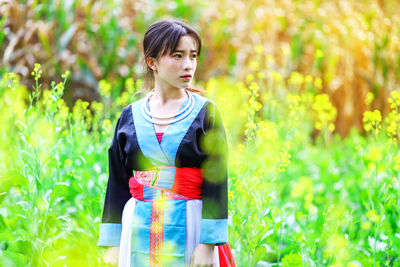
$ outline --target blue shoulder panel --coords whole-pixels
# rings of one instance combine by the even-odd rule
[[[175,166],[175,161],[176,153],[183,138],[186,134],[189,128],[197,116],[207,100],[206,98],[194,93],[193,92],[193,96],[195,103],[193,109],[189,115],[184,119],[173,124],[169,125],[166,131],[163,136],[161,143],[161,147],[168,159],[172,166]]]
[[[161,144],[158,143],[153,124],[145,119],[142,113],[142,105],[146,105],[148,103],[144,103],[145,98],[132,103],[132,111],[136,133],[140,148],[145,156],[155,165],[175,166],[175,159],[178,148],[183,138],[196,117],[206,102],[206,98],[194,93],[193,92],[194,105],[193,109],[187,117],[179,121],[169,125],[162,138]],[[182,105],[180,111],[188,100],[186,99]]]
[[[141,150],[145,157],[149,159],[154,165],[168,165],[168,160],[162,151],[158,142],[154,129],[153,124],[148,121],[143,117],[142,112],[142,106],[144,102],[145,98],[132,103],[132,111],[136,133],[139,146]]]

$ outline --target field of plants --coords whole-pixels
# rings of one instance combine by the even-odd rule
[[[159,18],[182,18],[200,32],[203,44],[193,87],[205,89],[207,97],[215,101],[221,112],[229,143],[229,240],[238,266],[396,266],[400,266],[400,7],[399,1],[296,0],[211,1],[58,1],[0,1],[0,200],[0,266],[107,266],[103,261],[104,248],[96,247],[108,174],[108,153],[118,116],[123,108],[142,96],[143,80],[141,41],[146,27]]]

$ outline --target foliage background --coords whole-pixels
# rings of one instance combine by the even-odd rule
[[[157,19],[165,17],[182,18],[199,31],[203,39],[203,48],[193,87],[206,89],[208,97],[216,101],[222,113],[230,148],[229,238],[238,266],[400,266],[399,170],[400,94],[399,89],[400,67],[400,3],[396,1],[319,1],[273,0],[253,1],[75,1],[0,1],[0,96],[1,130],[0,139],[0,266],[106,266],[102,261],[104,250],[96,246],[108,168],[107,151],[119,113],[125,106],[141,96],[135,93],[143,88],[142,76],[141,39],[147,26]]]

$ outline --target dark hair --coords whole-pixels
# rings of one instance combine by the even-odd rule
[[[178,45],[181,36],[186,35],[190,35],[194,38],[197,43],[197,54],[200,55],[201,49],[201,39],[197,31],[192,28],[186,24],[182,20],[172,19],[161,19],[151,24],[146,31],[143,41],[143,45],[145,74],[145,85],[147,89],[151,88],[154,81],[154,74],[152,69],[148,66],[146,62],[148,57],[157,58],[166,54],[175,51]]]

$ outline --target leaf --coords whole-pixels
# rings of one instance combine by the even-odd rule
[[[0,229],[6,229],[6,224],[4,219],[2,215],[0,213]]]
[[[265,233],[261,239],[261,243],[264,243],[266,238],[274,233],[274,230],[272,229],[270,230],[269,230]]]
[[[65,195],[65,192],[69,190],[70,184],[65,182],[57,182],[53,189],[51,193],[51,198],[52,200],[57,198],[57,197]]]
[[[282,267],[298,267],[303,266],[302,261],[302,259],[300,255],[291,253],[287,255],[282,259]]]
[[[265,255],[266,254],[266,250],[265,246],[262,245],[255,250],[253,261],[252,264],[253,266],[257,264]]]
[[[1,192],[0,195],[0,208],[2,206],[5,198],[7,194],[7,192]]]
[[[4,256],[0,255],[0,265],[3,266],[26,266],[25,257],[25,255],[20,253],[14,252],[7,250],[6,250],[2,252]]]

